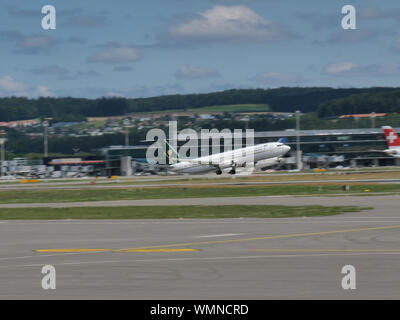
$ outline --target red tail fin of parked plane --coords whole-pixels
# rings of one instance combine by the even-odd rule
[[[395,148],[395,149],[400,148],[400,139],[396,132],[394,131],[392,127],[388,126],[383,126],[385,127],[382,127],[388,145],[390,149]]]

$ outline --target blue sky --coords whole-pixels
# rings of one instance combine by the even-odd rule
[[[322,86],[345,87],[399,86],[400,64],[400,2],[389,0],[344,0],[150,0],[146,1],[128,0],[68,0],[2,0],[0,6],[0,96],[69,96],[90,98],[106,96],[145,97],[164,94],[209,92],[235,88],[273,88],[283,86]],[[341,7],[348,4],[354,5],[357,11],[357,30],[343,30],[341,26]],[[50,3],[57,11],[57,30],[43,30],[41,8]]]

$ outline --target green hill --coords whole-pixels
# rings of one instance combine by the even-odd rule
[[[186,111],[191,112],[265,112],[270,111],[269,105],[265,104],[239,104],[235,105],[226,105],[214,106],[210,106],[199,108],[191,108]]]
[[[119,97],[92,99],[64,97],[60,98],[48,98],[31,99],[20,97],[12,97],[0,98],[0,121],[7,121],[51,117],[56,121],[80,121],[87,117],[102,117],[117,116],[141,112],[167,111],[176,110],[184,111],[203,108],[209,112],[213,110],[228,111],[248,111],[247,107],[243,109],[239,105],[268,105],[271,111],[282,112],[293,112],[297,110],[304,112],[315,112],[319,106],[331,100],[348,98],[354,95],[365,94],[369,95],[384,94],[400,90],[399,88],[362,88],[338,89],[321,87],[297,88],[257,89],[235,89],[218,92],[200,94],[170,95],[146,98],[127,99]],[[322,106],[320,114],[334,114],[334,111],[323,111],[326,107]],[[259,111],[258,107],[254,107],[251,111]]]
[[[319,117],[330,117],[345,114],[358,114],[375,112],[376,113],[393,113],[400,112],[400,90],[394,90],[396,91],[372,93],[355,94],[345,98],[335,99],[322,103],[318,108],[317,112]]]

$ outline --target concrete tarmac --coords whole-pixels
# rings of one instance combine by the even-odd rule
[[[304,185],[327,184],[347,184],[358,183],[373,184],[377,183],[382,184],[386,183],[395,184],[400,184],[400,179],[356,179],[352,180],[346,179],[327,179],[325,180],[304,180],[282,181],[239,181],[233,180],[230,182],[224,182],[210,181],[200,183],[196,182],[192,183],[188,182],[183,183],[178,181],[174,183],[153,183],[149,184],[139,183],[133,183],[101,182],[91,185],[87,182],[64,183],[45,183],[37,184],[33,183],[29,184],[18,184],[0,185],[0,191],[14,190],[18,191],[27,190],[31,191],[48,190],[76,190],[87,189],[91,190],[98,189],[116,189],[139,188],[152,188],[159,187],[163,188],[174,187],[196,187],[201,186],[205,187],[210,186],[259,186],[282,185]]]
[[[161,220],[107,220],[0,221],[0,299],[400,299],[400,197],[396,195],[383,196],[311,197],[259,197],[159,200],[148,200],[153,204],[194,204],[201,202],[209,205],[225,203],[234,204],[276,204],[299,205],[308,204],[373,206],[373,210],[327,217],[271,219]],[[53,265],[56,270],[56,290],[43,290],[41,284],[43,275],[41,271],[44,265]],[[344,276],[341,272],[344,265],[353,265],[356,270],[356,290],[343,290],[341,283]]]

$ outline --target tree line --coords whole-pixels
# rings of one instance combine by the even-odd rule
[[[317,112],[319,117],[324,118],[332,117],[344,114],[359,114],[375,112],[376,113],[394,113],[400,111],[400,90],[398,89],[393,91],[385,92],[366,93],[356,94],[343,98],[339,98],[324,102],[318,107]]]
[[[65,97],[59,98],[43,97],[36,99],[30,99],[22,97],[10,97],[0,98],[0,121],[8,121],[51,117],[58,121],[80,121],[88,117],[102,117],[122,115],[137,112],[147,112],[171,110],[185,110],[189,108],[199,108],[207,106],[239,104],[268,104],[273,111],[280,112],[293,112],[297,110],[304,112],[314,112],[318,111],[318,115],[324,117],[338,114],[345,110],[347,114],[351,110],[374,109],[375,113],[389,108],[381,104],[390,100],[392,108],[398,105],[399,88],[376,87],[372,88],[354,88],[338,89],[326,87],[311,87],[307,88],[293,87],[294,88],[284,87],[273,89],[235,89],[202,94],[168,95],[146,98],[129,99],[117,97],[92,99]],[[366,108],[361,107],[366,102],[373,103]]]

